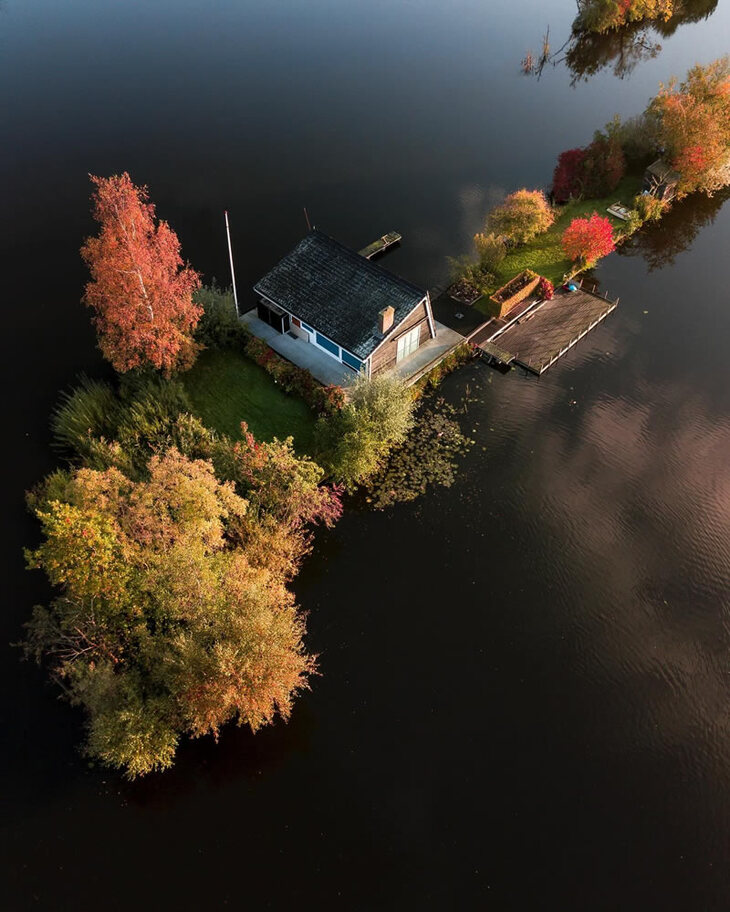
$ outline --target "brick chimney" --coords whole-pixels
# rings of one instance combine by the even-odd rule
[[[389,305],[379,312],[379,329],[381,334],[385,334],[392,328],[394,320],[394,307]]]

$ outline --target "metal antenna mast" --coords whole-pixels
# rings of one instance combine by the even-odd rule
[[[225,212],[225,220],[227,236],[231,274],[234,299],[236,310],[236,314],[240,317],[237,295],[235,277],[230,231],[227,209]]]

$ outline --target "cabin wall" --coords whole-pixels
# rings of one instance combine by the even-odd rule
[[[416,307],[408,317],[398,325],[391,337],[371,355],[371,367],[370,376],[373,377],[395,366],[397,357],[397,347],[398,339],[406,332],[413,329],[417,325],[422,324],[419,339],[419,347],[431,338],[431,334],[428,319],[429,313],[426,300]]]

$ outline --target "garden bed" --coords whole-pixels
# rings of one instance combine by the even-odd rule
[[[530,269],[526,269],[514,277],[491,296],[490,300],[499,308],[498,317],[504,316],[516,305],[527,298],[536,288],[540,280],[540,276]]]
[[[446,289],[446,294],[457,302],[466,306],[471,306],[482,296],[482,292],[471,283],[464,279],[459,279]]]

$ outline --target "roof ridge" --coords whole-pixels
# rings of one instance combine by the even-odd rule
[[[394,324],[398,326],[418,304],[427,298],[427,291],[370,261],[322,231],[315,229],[307,233],[286,256],[253,286],[256,292],[289,312],[360,359],[365,359],[384,337],[379,331],[379,314],[387,304],[394,308]]]
[[[411,290],[421,293],[422,297],[426,295],[427,291],[414,283],[360,255],[358,252],[347,246],[335,238],[313,227],[309,235],[317,235],[334,244],[347,254],[360,267],[364,266],[376,275],[385,275],[398,281]]]

